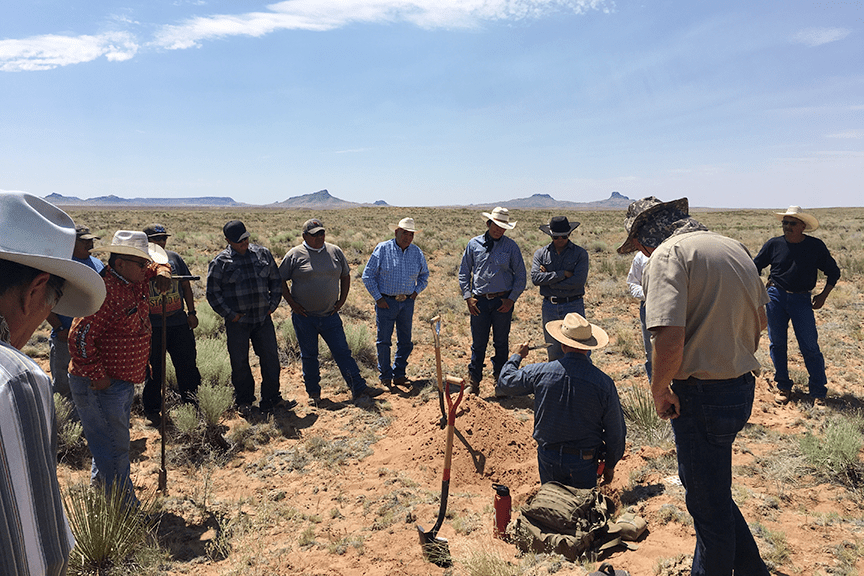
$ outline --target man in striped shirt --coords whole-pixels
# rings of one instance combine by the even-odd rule
[[[362,279],[368,291],[375,301],[377,333],[376,342],[379,376],[384,385],[403,385],[408,383],[406,372],[409,355],[413,349],[412,336],[412,326],[415,298],[427,287],[429,273],[425,257],[421,249],[412,243],[416,229],[413,218],[408,217],[401,220],[395,227],[394,238],[377,244],[362,274]],[[393,365],[389,365],[391,341],[394,325],[397,333],[397,349]]]
[[[74,539],[67,523],[56,473],[57,436],[51,380],[32,360],[19,351],[51,311],[68,316],[88,315],[100,307],[105,295],[104,284],[96,272],[84,265],[71,260],[75,239],[75,225],[67,215],[42,199],[20,192],[2,192],[0,196],[0,227],[4,232],[0,241],[0,575],[65,575]]]

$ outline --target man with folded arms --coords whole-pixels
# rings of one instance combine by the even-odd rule
[[[497,381],[500,372],[508,357],[509,337],[514,304],[526,286],[526,270],[520,249],[513,240],[505,236],[505,231],[515,229],[516,222],[509,221],[509,210],[497,206],[492,213],[481,213],[486,220],[487,232],[468,241],[459,270],[459,286],[469,312],[472,341],[471,350],[472,354],[468,369],[471,394],[479,394],[490,330],[492,330],[494,354],[492,358],[493,380]]]
[[[416,229],[413,218],[403,218],[394,228],[394,238],[377,244],[362,274],[362,279],[367,290],[375,301],[377,334],[376,343],[379,377],[386,386],[408,384],[406,373],[408,358],[413,349],[412,336],[412,326],[415,299],[427,286],[429,273],[425,257],[421,249],[412,243]],[[397,333],[397,349],[393,365],[389,365],[391,341],[394,325]]]
[[[69,554],[75,543],[67,522],[57,476],[57,434],[51,381],[38,365],[20,351],[51,311],[71,317],[88,315],[98,309],[105,296],[105,286],[98,274],[87,265],[71,260],[76,237],[74,223],[68,215],[40,198],[19,192],[0,192],[0,301],[0,575],[58,576],[66,574]]]
[[[147,299],[149,295],[149,280],[155,277],[158,290],[163,293],[171,287],[171,273],[164,250],[149,242],[144,232],[120,230],[115,233],[111,245],[93,250],[110,253],[108,264],[102,273],[106,291],[106,298],[100,309],[92,315],[75,319],[69,337],[71,358],[70,387],[92,458],[91,483],[102,485],[108,493],[113,489],[122,490],[127,504],[135,506],[138,502],[130,476],[130,413],[136,385],[144,382],[150,353],[151,329]]]

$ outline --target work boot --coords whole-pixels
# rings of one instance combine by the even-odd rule
[[[790,389],[778,388],[778,391],[774,399],[777,404],[785,405],[789,402],[792,396],[792,390]]]
[[[405,376],[400,376],[402,377],[398,377],[393,380],[393,384],[399,386],[405,385],[409,383],[409,379]]]
[[[469,379],[470,393],[475,395],[479,395],[480,390],[479,381],[475,380],[474,378],[469,376]]]

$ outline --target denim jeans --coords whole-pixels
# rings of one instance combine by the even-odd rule
[[[696,542],[691,575],[730,576],[734,574],[753,576],[767,576],[769,573],[759,554],[758,548],[747,524],[732,497],[732,445],[738,432],[743,428],[750,416],[754,397],[755,379],[752,374],[748,373],[735,379],[716,381],[673,381],[672,388],[679,398],[681,406],[681,414],[671,421],[677,449],[679,477],[686,490],[686,505],[693,519],[696,533]]]
[[[650,331],[646,328],[646,316],[645,301],[640,301],[640,322],[644,347],[646,356],[645,369],[649,382],[652,374],[652,356],[653,348]]]
[[[90,387],[91,379],[70,374],[69,381],[73,397],[83,428],[83,432],[92,455],[91,484],[102,484],[107,492],[111,489],[115,482],[127,492],[126,501],[132,503],[138,503],[130,477],[130,413],[134,395],[134,383],[111,378],[111,385],[103,390],[95,390]]]
[[[324,317],[304,316],[292,312],[292,320],[300,349],[302,369],[305,388],[308,395],[314,398],[320,397],[321,393],[318,348],[318,336],[321,336],[330,349],[332,356],[354,397],[366,388],[366,383],[360,372],[359,367],[353,358],[345,336],[344,329],[340,316],[337,312]]]
[[[71,356],[68,345],[68,340],[62,339],[55,336],[51,336],[49,342],[49,367],[52,379],[52,389],[54,393],[58,393],[71,401],[72,397],[69,384],[68,368],[71,360]]]
[[[179,392],[182,400],[186,402],[192,401],[202,380],[196,362],[197,356],[194,333],[192,329],[186,323],[179,325],[166,327],[166,351],[171,357],[175,370]],[[162,328],[154,326],[151,341],[151,348],[148,373],[142,393],[142,400],[145,412],[150,413],[161,411],[162,398],[161,387],[163,369],[162,360]]]
[[[381,380],[391,380],[395,378],[405,377],[409,354],[413,351],[412,332],[412,325],[415,300],[408,298],[401,302],[397,302],[393,297],[384,297],[389,307],[385,309],[375,306],[377,331],[376,344],[378,367]],[[397,348],[393,365],[390,365],[390,358],[391,342],[394,325],[397,333]]]
[[[492,329],[494,354],[492,358],[493,377],[496,379],[509,356],[509,334],[512,317],[513,309],[505,313],[496,311],[502,305],[502,298],[498,297],[491,300],[481,297],[476,300],[480,314],[476,316],[470,316],[470,325],[472,340],[471,350],[472,354],[468,369],[469,375],[477,382],[481,381],[490,329]]]
[[[264,321],[253,325],[237,322],[226,321],[227,346],[232,370],[231,378],[235,393],[235,404],[240,405],[251,405],[255,400],[255,384],[249,362],[249,347],[250,341],[259,361],[261,373],[261,403],[272,403],[280,398],[280,385],[279,378],[281,370],[273,320],[268,316]]]
[[[594,459],[584,460],[581,455],[564,453],[561,448],[544,449],[538,446],[537,452],[538,458],[538,465],[541,484],[554,481],[573,487],[590,489],[596,486],[597,476],[597,463]]]
[[[788,326],[791,321],[806,368],[809,374],[809,394],[815,398],[824,398],[827,393],[827,381],[824,358],[818,344],[818,336],[810,293],[791,294],[775,286],[768,288],[770,300],[766,307],[770,345],[770,355],[775,368],[775,381],[780,389],[791,390],[794,384],[789,377],[787,356]]]
[[[584,317],[585,313],[584,306],[584,301],[582,298],[566,303],[558,304],[554,304],[544,297],[541,309],[542,323],[545,342],[551,344],[547,349],[548,361],[554,361],[564,356],[560,343],[556,340],[546,331],[545,327],[548,322],[558,320],[563,320],[568,313],[577,313]]]

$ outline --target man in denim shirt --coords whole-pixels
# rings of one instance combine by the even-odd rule
[[[406,370],[409,356],[413,349],[411,337],[415,298],[427,286],[429,273],[425,257],[421,249],[412,243],[416,230],[414,219],[409,217],[401,220],[395,227],[394,238],[377,244],[362,274],[362,279],[367,290],[376,302],[376,314],[377,336],[376,340],[378,367],[381,382],[388,386],[408,384]],[[397,349],[393,365],[390,365],[391,337],[395,326],[397,334]]]
[[[549,345],[547,352],[550,361],[560,358],[563,354],[560,343],[545,330],[546,324],[554,320],[563,320],[568,313],[574,312],[584,317],[585,312],[583,299],[589,266],[588,251],[569,240],[571,233],[579,226],[579,222],[570,223],[565,216],[554,216],[548,225],[541,225],[538,229],[552,237],[552,242],[536,251],[534,255],[531,270],[531,279],[533,284],[540,287],[540,293],[543,297],[542,310],[542,319],[545,340]]]
[[[231,377],[235,392],[235,402],[242,416],[250,416],[255,398],[255,385],[249,362],[249,348],[250,340],[260,362],[261,376],[261,398],[259,405],[261,412],[270,413],[283,402],[280,392],[280,365],[274,325],[271,316],[281,302],[281,281],[275,260],[268,249],[251,243],[245,225],[238,219],[224,224],[223,231],[228,246],[209,264],[206,293],[207,299],[213,310],[225,319],[227,342],[232,371]],[[297,402],[287,401],[284,406],[291,408]]]
[[[505,237],[505,231],[514,229],[516,222],[509,222],[509,210],[497,206],[492,213],[481,213],[486,218],[487,232],[468,241],[459,269],[459,286],[469,312],[472,341],[472,354],[468,369],[471,393],[478,394],[489,336],[490,327],[492,331],[494,354],[492,358],[493,378],[496,382],[504,364],[508,357],[509,335],[514,304],[526,286],[526,270],[519,247],[512,239]]]

